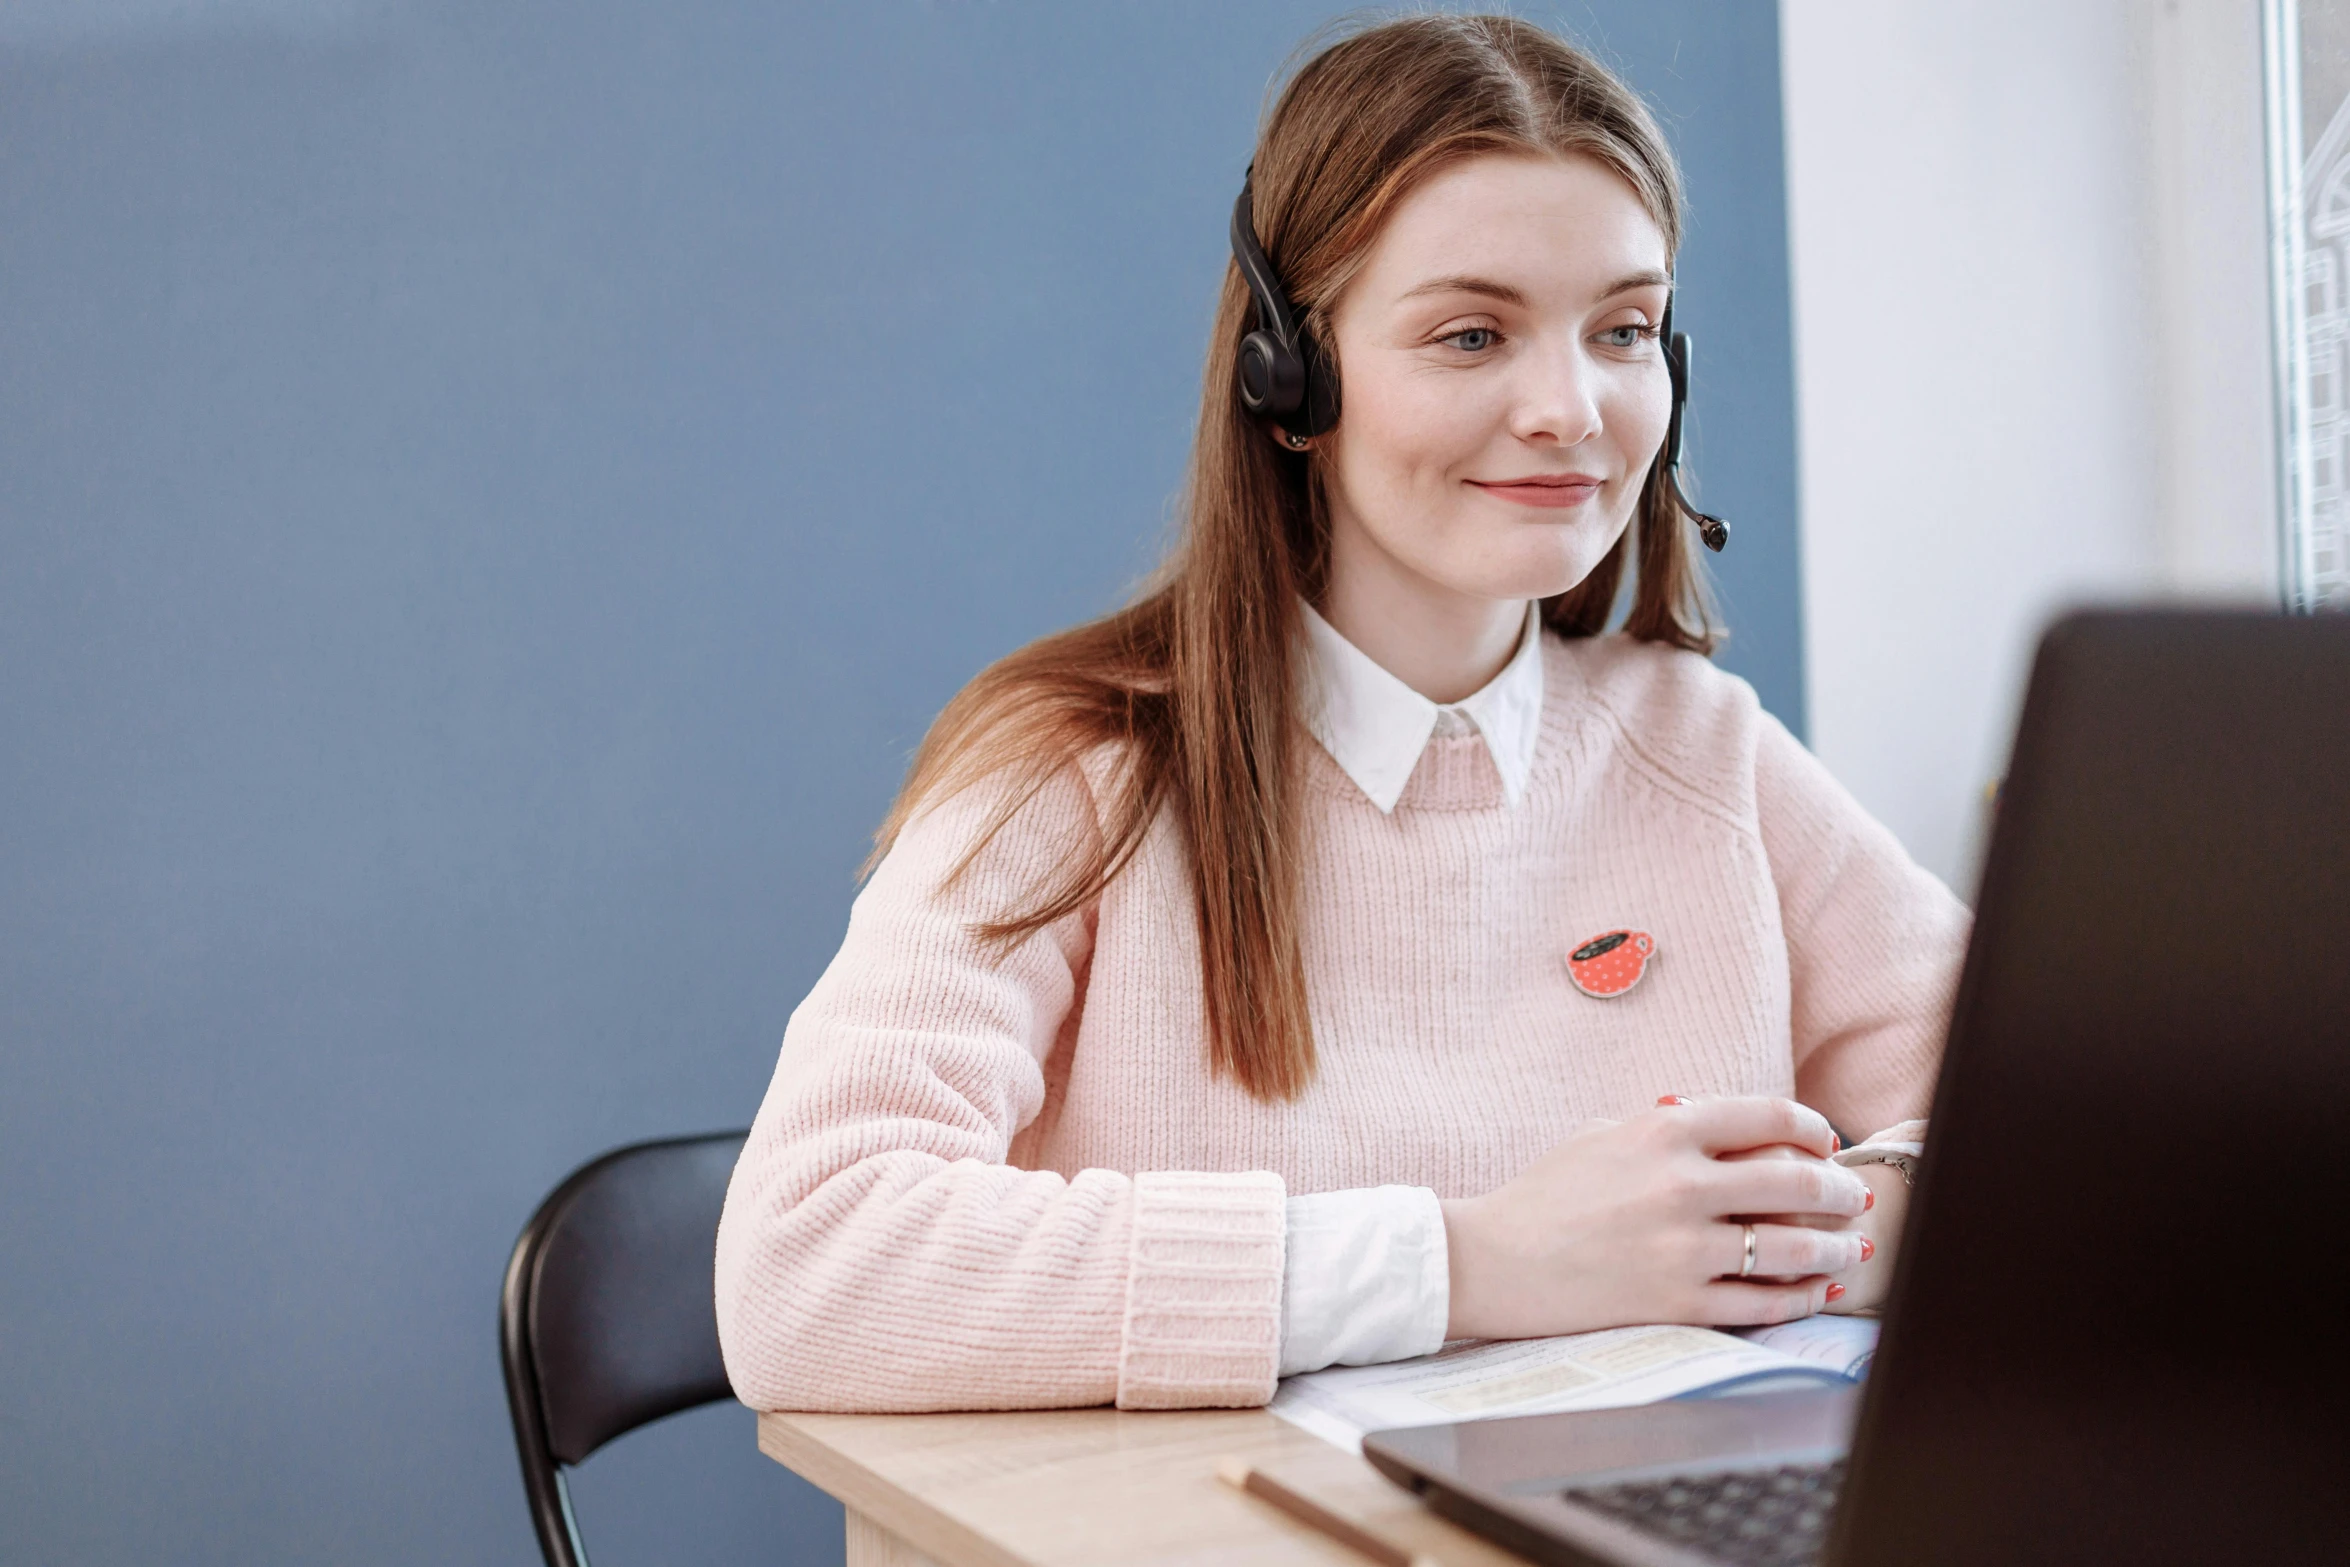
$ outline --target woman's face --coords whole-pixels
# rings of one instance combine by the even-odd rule
[[[1323,441],[1335,571],[1370,570],[1401,588],[1489,600],[1522,600],[1560,594],[1581,582],[1622,534],[1668,425],[1671,389],[1658,338],[1668,291],[1668,258],[1663,235],[1625,181],[1592,159],[1493,154],[1471,158],[1429,179],[1397,206],[1332,313],[1342,393],[1340,424]]]

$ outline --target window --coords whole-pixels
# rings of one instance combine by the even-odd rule
[[[2264,0],[2264,29],[2271,219],[2272,279],[2279,386],[2279,446],[2284,586],[2287,603],[2298,609],[2350,608],[2350,443],[2350,403],[2346,403],[2344,377],[2350,370],[2350,302],[2343,286],[2350,275],[2350,0]]]

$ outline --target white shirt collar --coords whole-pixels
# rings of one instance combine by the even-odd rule
[[[1485,739],[1511,808],[1521,800],[1539,737],[1544,692],[1538,605],[1528,603],[1524,630],[1512,659],[1485,687],[1458,703],[1441,706],[1419,694],[1348,641],[1311,606],[1302,604],[1307,640],[1305,709],[1309,731],[1381,812],[1390,813],[1441,720],[1466,721]]]

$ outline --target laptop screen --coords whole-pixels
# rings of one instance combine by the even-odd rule
[[[1918,1195],[1828,1560],[1846,1562],[2322,1560],[2350,1535],[2350,909],[2350,619],[2157,613],[2073,616],[2043,642],[1999,808]]]

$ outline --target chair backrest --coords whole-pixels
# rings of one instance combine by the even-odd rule
[[[509,1261],[502,1298],[501,1353],[526,1491],[547,1567],[587,1567],[563,1474],[608,1441],[670,1413],[732,1396],[718,1343],[713,1283],[715,1238],[728,1181],[747,1134],[739,1131],[635,1144],[609,1152],[577,1169],[550,1194],[523,1230]]]

